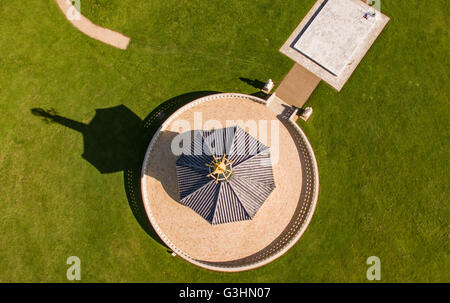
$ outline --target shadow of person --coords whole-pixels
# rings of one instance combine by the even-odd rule
[[[46,110],[41,108],[30,109],[32,114],[41,118],[48,123],[57,123],[79,132],[83,135],[84,149],[82,157],[93,166],[102,174],[124,171],[124,186],[130,208],[141,227],[154,239],[159,243],[166,246],[161,240],[153,229],[146,214],[142,199],[140,183],[142,164],[148,144],[155,133],[163,122],[175,111],[182,106],[201,97],[217,93],[210,91],[199,91],[185,94],[172,98],[164,102],[155,109],[143,120],[124,105],[115,106],[110,108],[96,109],[94,118],[87,124],[83,123],[61,116],[53,109]],[[171,188],[171,197],[176,193]]]

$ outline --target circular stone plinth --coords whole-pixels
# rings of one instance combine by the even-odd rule
[[[164,242],[177,254],[196,265],[213,270],[226,271],[235,271],[246,270],[263,265],[275,259],[291,248],[301,236],[309,223],[316,205],[318,190],[318,175],[316,162],[311,148],[301,129],[292,121],[281,118],[266,106],[266,101],[252,96],[237,94],[217,94],[196,100],[182,107],[167,119],[154,136],[148,148],[143,165],[141,182],[143,199],[148,217],[155,230]],[[206,130],[235,126],[239,126],[270,148],[273,172],[276,187],[252,220],[216,225],[212,225],[190,208],[179,203],[179,196],[176,169],[176,162],[179,156],[173,153],[171,147],[173,138],[188,130]]]

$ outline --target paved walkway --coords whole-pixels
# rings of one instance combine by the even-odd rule
[[[278,118],[282,119],[286,119],[295,120],[298,109],[288,104],[284,101],[280,99],[275,93],[271,95],[267,101],[267,107],[276,114]]]
[[[300,65],[299,64],[295,64],[281,83],[275,92],[276,96],[288,104],[300,108],[304,105],[309,98],[312,93],[320,82],[320,78],[315,75]]]
[[[77,14],[77,18],[70,18],[76,13],[76,9],[69,0],[55,0],[58,5],[63,13],[70,22],[79,30],[88,36],[102,42],[121,49],[127,49],[130,39],[122,34],[103,27],[97,25],[93,23],[88,19],[81,14]]]

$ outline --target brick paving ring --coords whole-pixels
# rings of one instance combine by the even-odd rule
[[[317,203],[319,184],[318,170],[314,153],[304,133],[296,123],[277,114],[267,107],[265,100],[253,96],[238,94],[227,93],[208,96],[195,100],[180,108],[165,121],[153,137],[148,147],[142,168],[141,185],[145,209],[150,222],[159,236],[175,254],[196,265],[210,270],[231,272],[248,270],[267,264],[281,256],[297,242],[305,231],[311,220]],[[192,209],[180,203],[180,194],[177,181],[177,161],[180,156],[173,153],[171,147],[174,138],[188,125],[195,130],[209,130],[227,126],[238,126],[249,132],[252,124],[258,126],[257,138],[261,143],[270,148],[273,176],[275,187],[251,220],[246,220],[215,225],[205,219]]]

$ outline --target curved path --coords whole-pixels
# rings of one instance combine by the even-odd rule
[[[122,34],[103,27],[97,25],[93,23],[88,19],[79,13],[69,0],[55,0],[61,10],[68,20],[79,30],[88,36],[95,39],[120,49],[127,49],[130,39]]]

